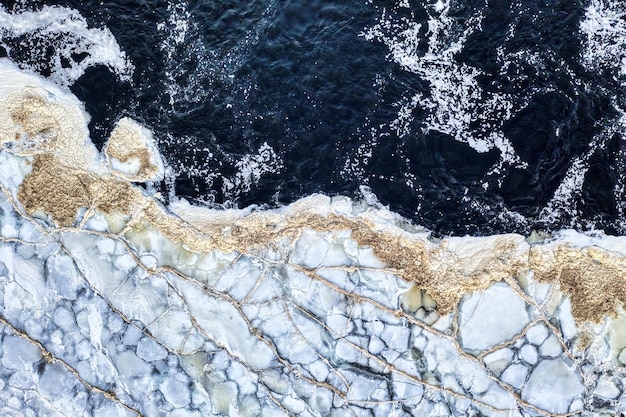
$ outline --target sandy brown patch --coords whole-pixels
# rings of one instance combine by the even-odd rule
[[[546,282],[559,282],[562,291],[571,296],[573,317],[579,321],[589,321],[599,323],[605,316],[615,317],[617,313],[617,306],[626,304],[626,260],[623,256],[605,251],[596,247],[579,248],[556,243],[543,246],[536,246],[531,249],[530,263],[529,267],[533,270],[537,279]]]
[[[126,118],[120,120],[112,132],[105,148],[105,153],[111,163],[111,157],[123,163],[136,159],[139,165],[139,169],[137,173],[131,174],[124,174],[129,180],[136,181],[146,181],[157,177],[159,173],[159,168],[155,161],[157,157],[148,149],[144,140],[141,135],[141,128],[137,123]]]
[[[89,166],[84,144],[86,139],[67,119],[68,115],[61,108],[29,93],[14,102],[11,118],[29,135],[34,137],[53,129],[57,136],[53,146],[41,146],[35,153],[32,170],[19,188],[18,199],[28,212],[42,211],[49,214],[56,223],[67,226],[74,223],[79,209],[88,208],[107,214],[115,212],[131,215],[130,227],[155,229],[168,239],[183,244],[187,250],[199,252],[214,250],[247,252],[260,250],[286,238],[294,240],[307,228],[321,232],[349,230],[352,238],[362,247],[371,247],[375,255],[390,268],[428,293],[436,301],[439,314],[446,314],[454,308],[465,293],[484,290],[494,282],[531,270],[540,281],[558,282],[562,290],[571,296],[573,314],[576,320],[597,322],[616,313],[616,308],[626,302],[626,262],[623,257],[597,248],[575,248],[565,244],[553,243],[530,247],[521,235],[506,235],[481,238],[445,239],[437,244],[428,241],[423,235],[413,234],[393,225],[379,226],[365,213],[356,215],[320,215],[304,207],[285,216],[270,212],[254,212],[242,217],[218,215],[206,217],[203,222],[186,221],[168,212],[155,200],[144,195],[141,190],[125,180],[116,179]],[[113,141],[108,151],[122,159],[127,155]]]

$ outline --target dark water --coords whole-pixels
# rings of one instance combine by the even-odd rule
[[[31,1],[21,4],[0,0],[7,10],[37,10],[47,4],[77,9],[93,28],[107,27],[135,67],[131,81],[123,81],[104,65],[91,67],[71,87],[92,116],[90,127],[94,141],[101,147],[116,120],[127,114],[151,127],[174,174],[157,187],[195,201],[241,206],[286,204],[313,192],[358,196],[360,185],[368,185],[383,204],[440,234],[486,234],[511,231],[526,232],[534,228],[599,228],[622,235],[624,144],[620,129],[615,126],[624,97],[621,75],[610,65],[590,69],[582,60],[585,39],[580,29],[588,3],[567,1],[453,1],[448,15],[453,25],[441,33],[443,43],[465,38],[453,61],[454,67],[476,69],[476,98],[459,98],[461,110],[470,116],[461,133],[428,128],[435,109],[423,105],[426,101],[440,103],[432,87],[432,74],[410,69],[393,58],[393,48],[379,36],[367,37],[366,32],[384,20],[398,23],[381,31],[402,36],[401,29],[410,24],[421,25],[410,51],[415,58],[426,59],[432,40],[427,30],[437,2],[410,1],[407,8],[390,1],[288,1],[282,0],[169,2],[165,1]],[[14,62],[33,65],[45,76],[55,71],[44,63],[55,43],[47,39],[32,47],[33,33],[20,37],[5,36],[2,40],[3,50]],[[502,149],[475,150],[463,138],[488,138],[494,131],[508,140],[519,160],[499,165]],[[577,159],[585,169],[583,183],[561,202],[552,201]],[[425,101],[410,106],[403,133],[393,125],[401,107],[421,92]],[[246,186],[242,169],[250,166],[251,160],[266,168]],[[491,106],[489,99],[495,96],[506,97],[506,104]],[[456,118],[459,112],[443,112],[442,121]],[[479,26],[472,23],[477,14],[483,16]],[[82,55],[74,53],[69,59],[80,60]],[[31,48],[22,46],[30,36]],[[185,33],[177,21],[187,24]]]

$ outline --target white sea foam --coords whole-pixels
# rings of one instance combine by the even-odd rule
[[[250,115],[242,104],[248,99],[250,94],[256,87],[252,80],[235,79],[235,74],[243,63],[250,48],[258,42],[261,29],[268,21],[264,16],[272,12],[274,5],[270,3],[256,25],[245,33],[229,48],[221,49],[213,48],[206,42],[202,28],[191,11],[187,1],[169,1],[167,8],[168,14],[167,19],[158,23],[157,27],[162,37],[160,48],[165,56],[165,77],[162,81],[164,93],[169,104],[169,111],[180,116],[188,112],[194,112],[205,103],[212,100],[216,93],[210,86],[217,83],[228,85],[233,98],[225,106],[232,111],[235,118],[247,120]],[[161,140],[171,143],[184,144],[194,156],[193,160],[171,161],[171,175],[167,179],[173,186],[176,176],[185,175],[205,183],[208,188],[212,188],[216,178],[223,178],[222,192],[228,205],[237,200],[241,194],[250,191],[263,175],[279,172],[283,167],[283,162],[275,150],[266,143],[262,144],[255,153],[240,155],[217,155],[200,142],[209,138],[176,137],[171,133]],[[195,199],[211,205],[213,201],[211,195]],[[225,174],[234,170],[234,174]],[[197,158],[195,154],[203,155]]]
[[[263,143],[256,152],[243,155],[233,161],[221,159],[197,138],[190,136],[176,138],[171,134],[164,141],[173,142],[188,149],[187,155],[178,161],[173,161],[172,165],[166,169],[165,180],[170,183],[169,188],[171,190],[170,201],[174,201],[178,198],[174,193],[174,183],[177,176],[186,175],[195,178],[201,178],[209,188],[214,188],[215,179],[222,178],[222,191],[226,201],[225,206],[229,206],[244,193],[251,191],[264,175],[280,173],[284,168],[283,158],[267,143]],[[211,206],[215,203],[211,195],[206,195],[193,200]],[[234,173],[227,172],[226,166],[234,168]]]
[[[589,160],[597,152],[606,148],[609,141],[616,135],[622,135],[626,130],[626,113],[614,102],[614,108],[621,116],[610,123],[599,133],[593,137],[588,146],[588,150],[582,155],[573,159],[570,164],[565,176],[555,191],[550,201],[540,210],[539,219],[549,224],[555,222],[564,217],[570,217],[570,227],[579,226],[584,222],[579,216],[578,203],[583,190],[583,186],[589,167]],[[614,188],[614,195],[619,211],[623,213],[624,208],[621,202],[624,198],[623,193],[624,182],[623,173],[619,173],[619,179]]]
[[[259,181],[262,176],[268,173],[278,173],[284,166],[280,157],[275,153],[273,148],[266,143],[259,148],[258,153],[245,155],[238,161],[235,164],[237,171],[233,177],[224,178],[223,193],[231,198],[236,198],[242,193],[250,191],[253,185]]]
[[[389,58],[403,69],[429,82],[430,92],[404,96],[398,103],[397,117],[387,125],[400,137],[412,133],[415,113],[426,112],[423,128],[448,134],[456,140],[468,144],[478,153],[498,148],[502,158],[490,171],[500,181],[511,165],[522,168],[526,166],[502,131],[503,124],[523,109],[534,94],[560,90],[556,85],[548,85],[540,88],[529,87],[524,97],[514,97],[504,93],[484,91],[477,82],[477,77],[484,75],[480,70],[458,61],[457,55],[465,48],[468,37],[481,31],[484,9],[479,5],[471,16],[461,23],[452,16],[455,3],[445,0],[439,0],[426,5],[427,22],[418,22],[398,11],[407,6],[403,0],[388,9],[382,9],[377,24],[364,30],[363,35],[366,39],[382,43],[389,48]],[[581,62],[591,72],[607,71],[622,87],[626,86],[626,5],[622,1],[590,0],[579,28],[582,35]],[[583,196],[583,188],[589,169],[589,161],[599,151],[605,149],[611,138],[626,131],[625,113],[620,104],[622,91],[608,91],[618,116],[597,124],[599,131],[590,141],[586,151],[572,158],[564,177],[545,206],[541,208],[537,219],[549,225],[559,223],[566,219],[572,227],[593,227],[593,223],[580,217],[580,207]],[[523,16],[536,12],[520,2],[513,2],[510,7],[511,24],[502,45],[497,48],[496,64],[500,66],[500,74],[512,74],[509,79],[513,87],[528,84],[527,76],[511,66],[527,64],[534,68],[537,74],[546,73],[555,62],[564,61],[551,51],[539,51],[515,48],[509,52],[505,46],[516,38]],[[362,179],[373,147],[383,139],[384,128],[372,127],[371,138],[365,138],[354,157],[347,158],[342,173]],[[626,165],[626,154],[619,149],[613,170],[617,180],[613,191],[617,212],[624,213],[625,184],[623,169]],[[565,62],[561,62],[560,69],[581,89],[585,83]],[[508,220],[523,226],[529,221],[516,214]],[[484,211],[490,208],[479,202],[472,202],[476,210]],[[419,194],[410,178],[405,178],[406,184]],[[557,125],[554,132],[558,137],[561,131]],[[511,213],[505,206],[501,215]]]
[[[197,75],[190,80],[195,82],[185,84],[179,83],[177,79],[185,75],[186,71],[185,66],[180,64],[191,59],[185,53],[181,54],[181,49],[189,49],[193,55],[204,55],[205,51],[201,41],[189,39],[188,45],[184,44],[187,39],[190,28],[195,32],[198,30],[197,25],[192,23],[192,17],[189,11],[187,2],[184,1],[180,2],[168,2],[168,8],[169,16],[167,21],[157,23],[157,29],[166,36],[159,48],[166,54],[166,64],[167,68],[165,72],[166,80],[166,90],[169,97],[169,102],[170,106],[174,105],[176,101],[201,101],[204,89],[197,85]]]
[[[39,10],[10,12],[0,6],[0,45],[6,48],[10,57],[12,46],[19,48],[21,54],[28,50],[26,61],[16,60],[21,67],[36,70],[43,69],[42,65],[50,66],[52,79],[60,85],[69,86],[83,75],[86,69],[98,65],[105,65],[122,80],[130,80],[134,67],[120,47],[109,29],[89,27],[86,19],[75,10],[57,6],[45,6]],[[71,57],[85,54],[79,62]],[[47,55],[52,50],[52,56]]]
[[[167,8],[169,15],[167,20],[158,23],[157,27],[163,38],[160,48],[165,55],[165,75],[164,86],[170,105],[175,112],[184,112],[184,108],[196,109],[194,105],[198,105],[213,97],[214,92],[208,86],[216,82],[230,84],[235,92],[247,97],[251,89],[256,88],[252,83],[241,80],[234,81],[235,73],[244,61],[247,51],[259,40],[259,27],[253,28],[240,38],[232,47],[225,50],[213,48],[205,41],[201,26],[196,21],[194,16],[189,9],[188,1],[169,1]],[[237,106],[237,100],[228,105]],[[260,24],[264,24],[265,20],[261,19]],[[268,12],[273,9],[270,5]]]
[[[456,19],[450,16],[451,1],[439,1],[434,5],[426,7],[429,17],[425,26],[405,17],[396,17],[384,9],[377,24],[362,33],[366,39],[383,43],[390,49],[389,57],[404,69],[428,81],[430,86],[430,95],[419,93],[402,99],[398,104],[399,108],[397,116],[389,125],[400,137],[411,133],[410,124],[413,120],[412,113],[418,108],[428,112],[423,129],[445,133],[460,142],[466,143],[480,154],[495,149],[500,150],[500,161],[490,171],[495,174],[500,174],[504,165],[525,165],[501,130],[502,122],[508,120],[515,113],[512,97],[502,93],[485,91],[478,84],[477,77],[483,74],[480,70],[458,61],[457,55],[464,47],[469,36],[480,30],[483,18],[482,11],[475,12],[461,27]],[[420,49],[424,41],[428,44],[425,51]],[[397,7],[405,7],[402,1]]]
[[[626,77],[626,5],[623,1],[605,0],[592,0],[587,7],[584,18],[580,25],[581,32],[584,37],[582,54],[583,62],[589,69],[594,70],[602,69],[617,70],[615,76]],[[623,86],[626,86],[626,78],[621,80]]]

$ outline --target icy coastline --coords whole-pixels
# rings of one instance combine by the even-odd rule
[[[118,158],[134,161],[129,166],[109,164],[89,140],[85,114],[78,99],[3,62],[0,71],[0,331],[0,407],[6,415],[250,415],[565,415],[626,412],[623,402],[626,358],[626,321],[622,307],[626,296],[626,238],[562,231],[540,240],[517,235],[448,238],[432,242],[427,230],[414,226],[390,211],[358,201],[314,195],[273,211],[232,210],[222,211],[193,207],[181,200],[166,208],[153,195],[129,182],[148,179],[141,172],[159,173],[158,153],[139,124],[126,123],[127,133],[114,139],[150,159],[126,153]]]

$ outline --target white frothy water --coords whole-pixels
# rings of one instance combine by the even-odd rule
[[[622,86],[626,86],[626,72],[626,3],[619,1],[592,0],[588,6],[583,20],[580,25],[581,33],[584,37],[583,42],[582,59],[587,68],[593,71],[608,69],[621,79]]]
[[[582,38],[581,62],[591,72],[607,71],[622,87],[626,87],[626,16],[626,5],[620,1],[592,0],[586,8],[584,18],[579,25]],[[619,104],[621,91],[610,91],[611,100],[618,117],[603,121],[604,129],[590,140],[587,152],[579,157],[573,159],[564,178],[548,203],[540,212],[540,220],[550,223],[567,213],[572,217],[571,226],[579,227],[584,226],[593,228],[593,223],[580,220],[578,214],[577,199],[581,196],[586,175],[589,169],[589,160],[597,152],[606,148],[608,143],[615,135],[623,137],[626,130],[626,113]],[[623,217],[625,204],[624,199],[624,175],[622,170],[614,187],[613,193],[617,206],[617,210]],[[623,167],[624,151],[620,150],[616,163],[618,168]]]
[[[82,76],[87,68],[104,64],[122,80],[130,80],[133,73],[134,67],[108,28],[90,28],[85,18],[77,11],[69,8],[54,6],[46,6],[37,11],[20,11],[12,13],[0,6],[0,46],[4,47],[10,56],[13,45],[22,52],[28,51],[28,62],[18,61],[20,67],[36,71],[43,69],[43,65],[49,66],[51,73],[50,77],[57,83],[63,86],[71,85]],[[75,60],[72,55],[82,57]]]
[[[428,113],[423,127],[424,131],[436,131],[447,134],[460,142],[469,144],[476,152],[483,153],[495,149],[500,150],[500,161],[492,168],[491,173],[500,174],[504,165],[526,166],[516,153],[512,145],[500,129],[502,122],[510,119],[515,112],[512,97],[502,93],[486,91],[479,86],[477,78],[483,74],[481,70],[460,62],[457,57],[463,48],[469,36],[480,30],[483,17],[482,11],[475,12],[462,26],[450,15],[451,1],[440,1],[427,7],[429,17],[426,26],[405,17],[395,17],[394,12],[406,6],[402,1],[392,9],[392,13],[383,10],[378,23],[364,31],[363,35],[366,39],[384,43],[389,49],[389,58],[399,64],[401,68],[428,81],[431,90],[428,96],[421,93],[405,97],[398,103],[399,107],[396,119],[390,122],[390,126],[401,137],[411,133],[412,114],[418,109]],[[423,41],[427,42],[427,49],[423,51]]]
[[[398,103],[397,117],[389,122],[388,127],[401,137],[413,134],[415,114],[426,113],[422,130],[445,133],[458,141],[467,144],[480,153],[496,149],[500,151],[500,160],[486,175],[496,174],[500,183],[510,167],[525,169],[528,164],[520,158],[509,140],[502,131],[502,126],[524,109],[533,95],[561,91],[558,86],[548,84],[541,89],[531,88],[529,98],[517,97],[496,91],[486,91],[477,83],[477,78],[487,74],[460,61],[459,54],[465,48],[469,37],[481,31],[487,3],[478,6],[471,16],[461,23],[454,15],[454,3],[446,0],[439,0],[426,5],[427,22],[417,22],[401,10],[411,7],[403,0],[388,8],[382,8],[377,24],[364,30],[363,35],[366,39],[386,45],[389,51],[388,58],[405,70],[429,82],[430,94],[419,93],[403,97]],[[588,3],[579,27],[582,41],[580,62],[592,73],[608,72],[622,87],[626,86],[626,5],[619,1],[593,0]],[[618,116],[611,120],[603,120],[598,133],[590,138],[586,152],[572,158],[564,177],[545,206],[540,208],[537,220],[550,224],[559,223],[562,218],[569,218],[571,227],[593,227],[593,222],[582,219],[579,212],[585,180],[590,168],[589,161],[597,152],[606,148],[610,140],[616,135],[622,136],[626,126],[620,104],[621,91],[606,91]],[[550,51],[542,52],[515,47],[512,52],[499,45],[496,58],[500,74],[512,74],[510,81],[514,87],[528,82],[527,77],[512,66],[522,63],[533,67],[538,75],[550,70],[547,62],[563,60]],[[355,157],[346,159],[343,172],[359,177],[363,174],[373,147],[385,137],[373,127],[372,139],[364,141]],[[538,13],[519,2],[511,4],[509,14],[511,18],[503,44],[513,41],[527,13]],[[613,192],[619,214],[625,211],[623,174],[617,173],[618,180]],[[563,62],[559,70],[571,78],[574,84],[582,88],[589,82],[580,78]],[[512,220],[522,226],[530,221],[517,213]],[[480,211],[494,210],[480,202],[474,202],[475,208]],[[619,151],[616,167],[625,166],[623,152]],[[560,128],[556,125],[555,134],[558,138]],[[505,206],[500,213],[511,213]],[[488,182],[483,182],[484,189],[488,189]]]
[[[162,36],[160,47],[165,56],[165,75],[164,86],[169,99],[169,104],[175,112],[183,112],[186,107],[194,108],[215,96],[209,85],[217,82],[231,84],[233,89],[243,89],[244,100],[248,95],[250,90],[256,88],[253,84],[240,81],[235,82],[235,74],[244,61],[247,52],[259,39],[259,27],[255,27],[250,30],[229,48],[215,47],[205,41],[201,25],[191,11],[188,2],[169,1],[167,8],[169,15],[166,20],[158,23],[157,28]],[[265,13],[271,13],[272,8],[271,4]],[[238,104],[234,102],[229,105],[234,106]],[[184,103],[191,106],[180,105]]]
[[[223,191],[225,195],[238,195],[243,192],[247,192],[251,190],[253,185],[260,180],[261,176],[268,173],[278,173],[284,166],[282,161],[275,152],[272,147],[265,142],[259,149],[257,154],[251,154],[245,155],[238,161],[235,164],[237,171],[233,177],[224,179]]]
[[[233,109],[234,116],[245,121],[249,116],[242,105],[249,97],[251,91],[257,88],[251,80],[235,79],[235,74],[244,61],[248,51],[259,39],[259,31],[265,21],[263,16],[260,23],[249,31],[229,49],[213,48],[203,38],[202,28],[190,10],[190,6],[187,1],[178,2],[170,1],[167,7],[169,15],[166,20],[158,23],[157,28],[163,38],[160,47],[165,56],[165,78],[163,82],[164,91],[168,99],[170,111],[179,116],[186,116],[188,112],[194,112],[206,102],[215,98],[215,92],[210,86],[216,83],[230,85],[234,99],[224,105],[229,109]],[[192,149],[192,153],[204,154],[203,158],[198,158],[192,162],[184,160],[175,162],[171,172],[174,176],[185,175],[195,178],[202,178],[208,188],[212,188],[214,180],[219,177],[223,178],[222,191],[227,201],[236,201],[242,193],[250,191],[263,175],[280,172],[284,163],[274,150],[265,142],[255,152],[237,157],[221,158],[199,142],[209,138],[177,137],[172,131],[165,140],[171,143],[183,144]],[[235,174],[228,175],[221,172],[224,166],[234,168]],[[212,204],[212,196],[205,196],[195,200]],[[274,7],[270,4],[264,14],[270,14]],[[170,178],[169,181],[172,185],[175,178]]]

